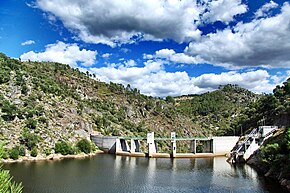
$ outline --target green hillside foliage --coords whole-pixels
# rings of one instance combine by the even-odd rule
[[[105,83],[98,80],[88,72],[82,72],[78,69],[71,68],[69,65],[51,62],[24,62],[7,57],[3,54],[0,55],[0,141],[7,141],[6,150],[8,153],[14,147],[23,145],[29,153],[35,147],[39,150],[38,154],[45,154],[48,152],[53,152],[58,141],[68,141],[73,144],[82,139],[89,138],[91,133],[96,133],[107,135],[140,136],[145,137],[148,131],[155,131],[157,136],[162,136],[169,137],[171,131],[176,131],[179,136],[202,136],[207,134],[206,130],[197,125],[187,115],[176,112],[174,98],[170,97],[165,100],[142,95],[139,90],[128,85],[126,87],[120,84],[112,83]]]
[[[175,131],[178,137],[186,137],[220,135],[238,135],[262,123],[263,119],[266,124],[278,124],[283,125],[287,122],[289,115],[289,81],[285,82],[283,86],[278,87],[274,90],[274,94],[264,95],[258,95],[235,85],[223,85],[218,90],[198,95],[189,95],[174,98],[170,96],[163,99],[142,95],[137,88],[133,88],[129,85],[125,86],[111,82],[107,83],[102,82],[88,72],[82,72],[67,65],[53,62],[23,62],[7,57],[0,53],[0,141],[6,141],[6,155],[15,147],[23,146],[29,154],[33,149],[38,148],[38,154],[46,154],[50,152],[54,153],[56,143],[60,141],[66,141],[73,144],[84,138],[88,139],[91,133],[98,133],[103,135],[128,136],[136,136],[145,137],[147,132],[154,131],[157,137],[170,137],[170,132]]]
[[[177,110],[181,113],[191,117],[192,121],[198,124],[207,129],[210,134],[215,135],[230,135],[239,134],[239,130],[235,131],[235,125],[233,128],[233,124],[237,121],[237,117],[239,117],[242,110],[246,108],[249,104],[259,98],[260,96],[253,93],[245,89],[241,88],[236,85],[224,85],[226,86],[221,86],[219,90],[214,91],[199,95],[192,95],[180,97],[176,98],[179,104],[177,106]]]
[[[267,140],[263,145],[260,150],[259,157],[261,161],[260,164],[265,167],[269,169],[271,168],[271,171],[275,171],[278,175],[279,173],[279,178],[281,178],[290,179],[290,129],[285,129],[280,132],[276,134],[272,137]]]
[[[246,128],[253,128],[259,125],[276,125],[280,127],[290,127],[290,77],[283,83],[282,87],[278,85],[273,91],[273,94],[268,94],[264,95],[258,100],[254,103],[252,103],[246,108],[241,112],[241,116],[239,118],[238,116],[237,125]]]

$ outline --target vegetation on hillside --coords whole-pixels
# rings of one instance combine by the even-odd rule
[[[245,89],[241,88],[236,85],[232,85],[228,84],[230,85],[221,86],[220,89],[212,92],[208,92],[200,95],[191,95],[179,97],[175,98],[178,102],[177,106],[177,110],[182,113],[191,117],[192,121],[204,128],[206,128],[209,133],[213,135],[236,135],[240,134],[240,128],[238,125],[237,117],[241,116],[241,111],[245,109],[248,105],[256,101],[261,96],[253,93]]]
[[[21,183],[15,183],[9,173],[9,171],[5,170],[0,166],[0,192],[3,193],[21,193],[23,188],[23,187]],[[0,143],[0,160],[7,157],[5,150],[4,143]]]
[[[290,77],[283,84],[282,86],[279,85],[274,89],[273,94],[267,94],[260,98],[257,102],[250,104],[248,108],[244,109],[243,114],[243,118],[239,117],[240,119],[239,124],[244,125],[244,127],[253,127],[258,124],[273,125],[278,125],[281,129],[271,137],[265,141],[257,154],[252,157],[249,161],[252,165],[253,164],[268,176],[279,180],[282,185],[287,186],[287,182],[285,184],[285,179],[289,183],[290,179],[290,128],[289,130],[290,122]],[[256,160],[258,161],[251,161]]]
[[[289,116],[289,83],[286,82],[283,86],[278,87],[274,90],[274,94],[264,95],[257,95],[236,85],[222,85],[219,90],[198,95],[191,95],[174,98],[170,96],[163,99],[142,95],[139,90],[128,85],[125,87],[120,84],[100,82],[88,72],[84,73],[67,65],[53,62],[23,62],[7,57],[3,54],[0,55],[0,140],[6,143],[6,151],[7,157],[16,158],[18,153],[21,156],[19,146],[24,153],[33,151],[33,155],[54,153],[57,143],[63,142],[74,145],[81,139],[88,139],[91,133],[99,133],[105,135],[144,136],[150,131],[154,131],[157,136],[169,137],[171,131],[176,131],[178,137],[220,135],[237,135],[249,128],[258,126],[264,118],[266,124],[274,124],[279,123],[284,124],[285,120],[280,117]],[[167,144],[160,144],[161,148],[166,149]]]
[[[201,136],[206,134],[205,130],[194,124],[188,116],[179,113],[175,111],[174,100],[164,100],[142,95],[139,90],[128,85],[125,88],[122,84],[109,83],[109,84],[95,80],[94,76],[87,72],[85,73],[64,64],[49,62],[23,62],[7,57],[3,54],[0,55],[0,140],[6,143],[6,151],[11,158],[16,158],[19,152],[18,147],[23,147],[31,154],[33,149],[33,155],[40,154],[46,154],[55,150],[55,145],[60,141],[64,141],[75,145],[80,139],[89,138],[89,135],[96,132],[105,135],[117,135],[144,136],[150,131],[155,131],[157,136],[165,136],[169,137],[171,131],[176,131],[178,136]],[[34,149],[38,149],[37,154]]]
[[[271,137],[266,140],[260,148],[259,151],[255,152],[253,156],[248,160],[248,164],[252,165],[258,169],[262,173],[266,176],[276,180],[289,191],[290,189],[290,132],[290,128],[286,129],[280,129]]]
[[[267,94],[263,96],[258,100],[254,103],[252,103],[248,106],[241,112],[241,116],[238,117],[237,122],[239,125],[245,128],[253,128],[259,125],[276,125],[280,127],[286,127],[286,128],[290,126],[290,118],[289,120],[290,114],[290,77],[283,84],[282,86],[279,85],[273,90],[273,94]]]
[[[279,133],[275,135],[264,143],[260,150],[260,157],[262,162],[265,166],[269,168],[272,167],[279,170],[283,171],[283,177],[285,177],[290,180],[290,129],[284,129]]]

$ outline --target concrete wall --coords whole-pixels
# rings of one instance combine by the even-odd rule
[[[230,152],[238,141],[239,139],[239,137],[235,136],[224,136],[222,137],[212,137],[213,141],[213,153],[217,154],[221,154],[225,153],[225,154]]]
[[[244,159],[246,160],[259,148],[258,139],[254,139],[251,143],[247,150],[246,151],[244,155]]]
[[[205,141],[205,148],[207,153],[224,154],[229,153],[233,148],[238,141],[240,137],[232,136],[225,136],[223,137],[211,137],[213,138],[207,141]],[[91,135],[91,140],[102,150],[109,153],[116,153],[116,139],[118,139],[118,137],[114,136],[105,136]],[[120,142],[118,150],[126,151],[130,151],[130,149],[128,145],[125,140],[120,139]],[[155,153],[157,152],[155,141],[152,143],[148,143],[148,150],[149,154]],[[126,143],[126,144],[121,144],[121,140],[124,143]],[[133,149],[136,151],[135,148]],[[177,151],[178,153],[178,148]]]
[[[90,137],[91,139],[96,145],[100,149],[106,152],[111,153],[115,153],[116,151],[116,141],[117,137],[115,136],[105,136],[91,135]]]

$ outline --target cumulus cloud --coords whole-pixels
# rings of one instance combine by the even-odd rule
[[[200,92],[201,89],[197,88],[191,83],[191,79],[186,72],[182,72],[168,73],[163,70],[163,61],[158,61],[148,60],[143,67],[127,67],[124,65],[120,65],[116,68],[112,67],[94,68],[90,68],[91,72],[96,74],[97,78],[101,80],[107,82],[111,82],[109,81],[120,83],[124,85],[130,84],[132,88],[137,88],[141,90],[141,93],[152,96],[160,97],[164,97],[169,95],[173,96],[177,96],[177,95],[195,92]]]
[[[243,4],[242,1],[243,0],[209,0],[206,4],[206,6],[208,11],[207,12],[203,14],[202,18],[204,22],[211,22],[220,21],[226,23],[228,23],[234,20],[234,16],[247,12],[247,5]]]
[[[270,2],[265,4],[255,12],[255,17],[257,18],[261,17],[265,17],[268,16],[268,13],[271,9],[279,7],[278,6],[278,4],[271,0]]]
[[[236,84],[244,88],[246,88],[252,91],[261,93],[262,92],[271,92],[273,89],[274,85],[271,85],[269,79],[270,76],[266,70],[259,70],[255,71],[251,71],[242,73],[239,73],[235,71],[226,72],[219,74],[204,74],[196,78],[194,78],[194,84],[200,88],[217,89],[219,85],[234,84]]]
[[[197,56],[196,57],[192,57],[183,53],[177,53],[172,49],[162,49],[157,51],[156,51],[154,55],[147,54],[144,55],[144,59],[163,59],[168,62],[176,63],[189,64],[196,64],[204,62],[202,59]]]
[[[32,40],[28,40],[20,44],[23,46],[28,45],[35,44],[35,41]]]
[[[118,65],[115,64],[108,67],[96,68],[91,68],[88,70],[95,74],[97,78],[103,81],[108,82],[112,81],[113,82],[120,83],[124,85],[130,84],[131,87],[140,89],[141,93],[152,96],[160,97],[185,95],[190,94],[198,94],[215,90],[221,85],[230,84],[237,84],[254,92],[271,92],[276,85],[271,83],[271,77],[266,70],[259,70],[240,73],[236,71],[232,71],[219,74],[206,74],[196,77],[190,77],[187,72],[166,72],[163,67],[165,62],[161,60],[148,60],[144,65],[144,67],[135,67],[126,66],[126,62]]]
[[[47,45],[45,50],[46,51],[37,53],[33,51],[30,51],[21,55],[20,57],[22,60],[41,61],[47,61],[58,62],[68,64],[74,67],[78,66],[78,62],[81,65],[86,66],[90,66],[94,64],[96,59],[97,51],[93,51],[84,49],[80,49],[78,45],[76,44],[67,44],[63,42],[58,42],[56,43]]]
[[[123,1],[115,0],[108,1],[100,0],[89,1],[79,0],[36,0],[37,7],[61,20],[65,26],[73,32],[77,34],[80,39],[88,43],[100,43],[112,46],[116,46],[116,44],[131,43],[137,40],[157,40],[172,39],[178,42],[186,42],[198,38],[201,32],[197,28],[195,21],[199,20],[199,15],[203,10],[195,1],[189,0],[169,0],[127,0],[125,4]]]
[[[217,31],[217,33],[211,33],[203,37],[197,42],[191,42],[185,50],[185,52],[193,57],[199,57],[211,64],[222,66],[228,68],[241,68],[254,66],[271,67],[290,67],[290,35],[290,4],[285,2],[281,9],[281,13],[272,17],[255,19],[248,23],[239,23],[231,29],[227,28],[221,31]]]
[[[101,55],[103,56],[101,57],[105,58],[109,58],[112,54],[110,53],[106,53]]]

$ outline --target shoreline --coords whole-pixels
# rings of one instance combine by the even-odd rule
[[[286,190],[289,192],[290,192],[290,179],[287,179],[281,176],[281,175],[283,171],[280,171],[272,167],[268,168],[262,165],[258,157],[257,158],[257,153],[255,154],[247,160],[246,164],[250,165],[252,167],[263,176],[266,178],[275,180],[276,181]]]
[[[98,150],[95,152],[87,154],[83,153],[72,155],[53,154],[47,155],[49,156],[39,155],[35,157],[30,156],[26,156],[20,157],[18,159],[14,160],[10,158],[8,159],[4,159],[0,160],[1,165],[2,164],[11,163],[32,162],[45,161],[55,161],[65,159],[81,159],[95,156],[99,154],[103,154],[104,152],[100,150]]]

